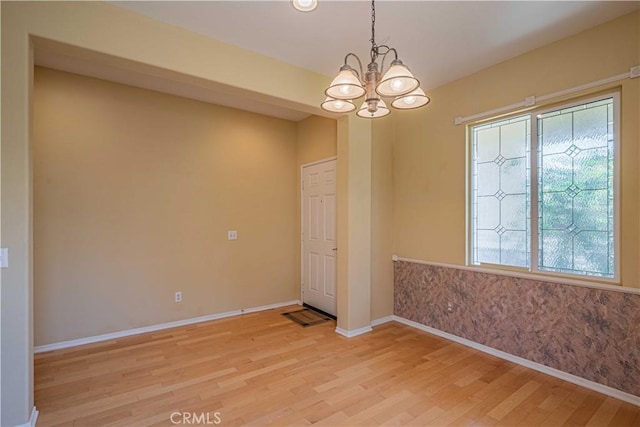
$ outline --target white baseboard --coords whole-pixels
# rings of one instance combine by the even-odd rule
[[[38,346],[34,347],[34,353],[39,353],[67,348],[125,337],[150,332],[173,328],[181,326],[215,320],[257,312],[292,305],[301,305],[301,301],[297,300],[293,300],[284,302],[219,313],[198,317],[149,326],[94,336]]]
[[[39,412],[34,405],[32,412],[29,423],[30,427],[35,427],[39,413]]]
[[[279,308],[291,305],[302,305],[302,301],[298,300],[288,301],[284,302],[261,306],[253,307],[240,310],[242,314],[246,314],[258,312],[267,310],[272,309]]]
[[[458,343],[497,357],[526,367],[566,381],[601,393],[615,398],[640,407],[640,397],[616,389],[608,386],[585,379],[581,377],[540,364],[478,343],[407,319],[393,315],[393,320],[426,332]]]
[[[34,427],[36,426],[36,422],[39,414],[39,410],[38,412],[35,406],[32,409],[31,415],[29,420],[25,423],[15,426],[16,427]]]
[[[344,329],[337,327],[335,331],[337,333],[348,338],[350,338],[370,332],[374,329],[371,328],[387,323],[388,323],[394,320],[393,314],[388,316],[377,319],[371,321],[370,327],[365,327],[351,331],[348,331]]]
[[[392,315],[391,315],[377,319],[371,321],[371,326],[374,327],[387,323],[388,323],[394,320],[394,316]]]
[[[373,330],[371,326],[367,326],[361,328],[349,331],[338,327],[335,330],[335,332],[345,337],[350,338],[358,336],[372,331]]]

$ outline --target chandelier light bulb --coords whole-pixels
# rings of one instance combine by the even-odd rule
[[[391,106],[397,109],[415,109],[427,105],[430,101],[430,100],[425,93],[421,88],[418,88],[413,91],[405,95],[399,96],[392,101]]]
[[[323,110],[335,113],[347,113],[355,110],[356,106],[351,101],[347,100],[343,100],[335,99],[330,97],[326,97],[324,101],[321,105],[321,107]]]
[[[398,96],[408,94],[419,87],[419,82],[402,62],[402,61],[395,59],[376,87],[376,92],[382,96]]]
[[[394,79],[391,84],[392,89],[399,92],[402,91],[404,85],[402,80],[398,79]]]
[[[358,98],[365,94],[365,90],[360,81],[352,69],[347,66],[343,66],[337,76],[333,80],[329,88],[325,91],[325,95],[334,99],[351,100]]]
[[[356,113],[358,117],[371,119],[383,117],[389,114],[390,112],[383,100],[378,99],[376,104],[372,105],[370,101],[365,101],[362,105],[357,113]]]

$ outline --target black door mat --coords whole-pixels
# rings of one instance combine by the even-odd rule
[[[333,320],[331,318],[308,308],[303,309],[291,312],[283,313],[281,314],[284,316],[303,327],[306,327],[324,323],[328,321]]]

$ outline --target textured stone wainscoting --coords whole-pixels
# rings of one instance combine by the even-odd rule
[[[397,260],[394,264],[394,314],[419,323],[634,395],[640,396],[640,294],[562,284]],[[447,310],[447,302],[453,303],[452,313]]]

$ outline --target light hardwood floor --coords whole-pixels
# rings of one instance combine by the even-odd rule
[[[539,425],[640,426],[640,408],[397,323],[391,323],[376,327],[372,333],[350,339],[336,335],[334,322],[303,328],[280,314],[298,307],[290,307],[41,354],[35,355],[35,403],[40,413],[37,426],[121,426],[172,425],[170,418],[173,412],[202,414],[211,423],[221,420],[220,425],[393,425],[404,426],[479,425]],[[174,415],[174,421],[182,420],[181,415]]]

